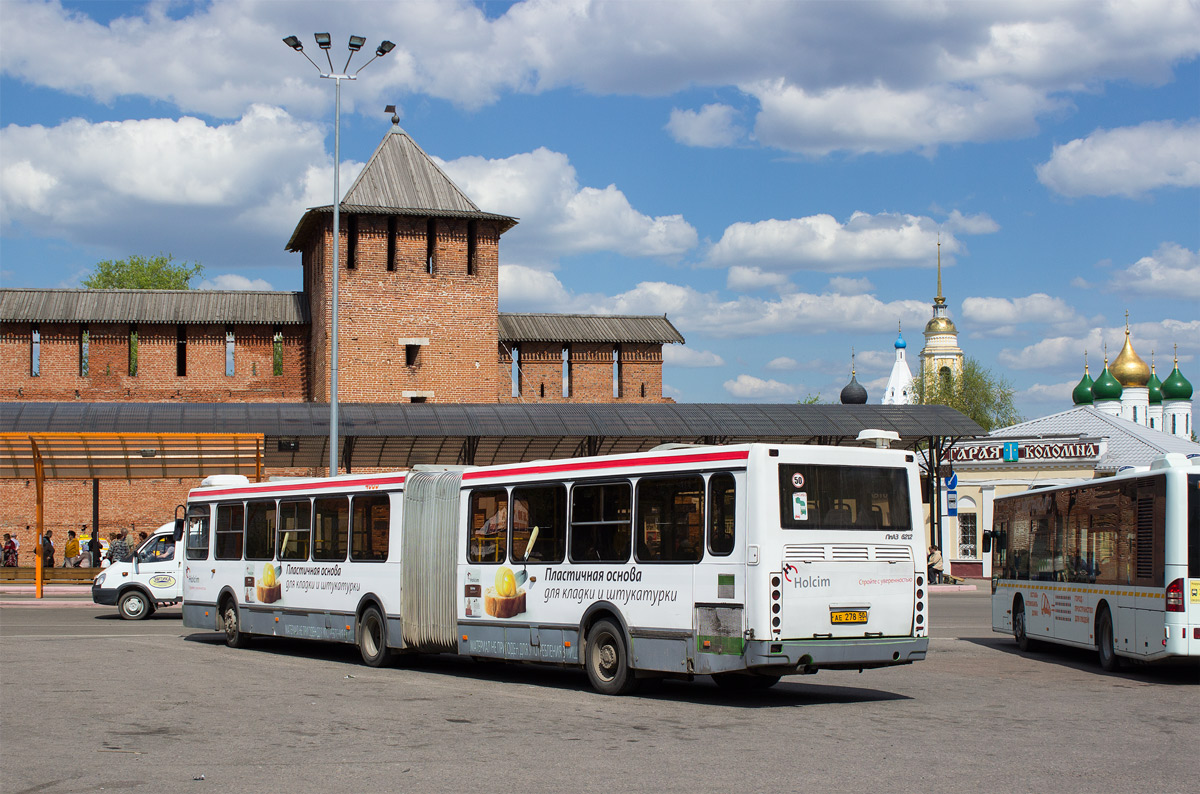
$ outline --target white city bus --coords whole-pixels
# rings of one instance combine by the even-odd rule
[[[664,449],[643,453],[426,472],[368,475],[257,484],[227,479],[191,491],[186,518],[184,625],[224,631],[228,644],[239,647],[253,634],[356,643],[366,664],[380,666],[395,653],[455,653],[472,657],[584,667],[594,688],[607,695],[631,692],[642,678],[712,675],[722,686],[767,687],[786,674],[907,664],[926,657],[928,618],[917,467],[910,452],[858,448],[752,444]]]
[[[995,499],[992,533],[992,622],[994,631],[1012,634],[1023,651],[1038,640],[1097,650],[1102,668],[1115,671],[1125,658],[1149,662],[1182,657],[1200,660],[1200,460],[1192,461],[1180,454],[1168,454],[1154,461],[1151,466],[1105,478],[1042,488]]]

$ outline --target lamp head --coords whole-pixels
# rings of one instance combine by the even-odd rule
[[[376,53],[376,57],[381,57],[387,54],[393,50],[395,46],[395,44],[389,41],[385,40],[378,47]]]
[[[327,33],[316,33],[314,34],[316,42],[321,49],[328,50],[331,48],[331,38],[330,34],[326,32]]]
[[[365,42],[365,37],[352,35],[349,39],[348,49],[353,52],[358,52],[362,47]]]
[[[297,51],[303,51],[303,46],[298,37],[292,35],[283,39],[283,42],[290,47]]]

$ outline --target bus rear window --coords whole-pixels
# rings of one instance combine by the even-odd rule
[[[1187,481],[1187,495],[1188,559],[1188,578],[1200,578],[1200,475],[1189,475]]]
[[[826,529],[907,532],[912,530],[907,473],[905,469],[866,467],[780,464],[779,469],[780,512],[781,526],[786,529]]]

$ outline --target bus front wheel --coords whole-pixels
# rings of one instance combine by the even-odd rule
[[[392,655],[387,645],[387,637],[386,624],[379,610],[372,606],[365,609],[359,621],[358,628],[358,646],[363,660],[366,665],[373,667],[379,667],[384,666],[390,662]]]
[[[237,605],[231,597],[225,604],[222,614],[222,623],[225,634],[225,640],[228,647],[233,648],[245,648],[249,642],[249,635],[240,631],[240,623]]]
[[[1117,672],[1121,667],[1121,659],[1115,654],[1113,627],[1110,611],[1106,606],[1102,606],[1097,617],[1096,634],[1096,644],[1101,668],[1108,672]]]
[[[145,619],[152,610],[148,598],[141,591],[134,589],[126,592],[121,596],[118,602],[118,610],[122,619],[129,620],[138,620]]]
[[[603,619],[593,625],[588,633],[585,655],[585,664],[590,683],[598,693],[606,695],[622,695],[631,693],[637,688],[638,680],[629,668],[627,652],[621,630],[611,620]]]

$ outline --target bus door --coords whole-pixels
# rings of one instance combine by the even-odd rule
[[[747,624],[746,607],[746,554],[747,534],[744,530],[746,510],[732,472],[718,472],[708,477],[704,534],[704,555],[702,564],[694,566],[695,621],[697,672],[716,672],[741,668]]]

